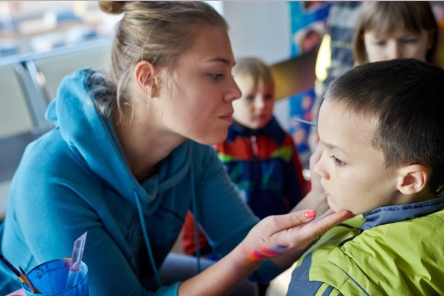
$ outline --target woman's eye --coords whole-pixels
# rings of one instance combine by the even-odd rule
[[[224,74],[214,73],[215,74],[210,74],[213,79],[217,81],[217,80],[221,80],[225,75]]]
[[[339,159],[333,155],[329,157],[332,158],[334,162],[337,166],[345,166],[346,164],[345,162]]]

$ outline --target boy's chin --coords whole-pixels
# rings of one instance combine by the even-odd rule
[[[354,214],[355,214],[351,209],[339,206],[332,202],[331,199],[327,198],[327,202],[331,210],[333,210],[335,212],[340,212],[342,210],[346,210],[352,212]]]

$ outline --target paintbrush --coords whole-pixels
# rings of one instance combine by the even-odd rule
[[[20,280],[22,282],[26,284],[25,279],[21,273],[5,258],[2,254],[0,254],[0,258],[8,267]]]
[[[317,124],[313,122],[302,119],[298,117],[294,116],[293,118],[292,116],[292,120],[302,123],[304,123],[312,126],[317,127]]]
[[[23,276],[26,283],[30,289],[33,294],[41,294],[41,293],[31,282],[22,268],[19,266],[20,271],[22,272],[22,276]]]

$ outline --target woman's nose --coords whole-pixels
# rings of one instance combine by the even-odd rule
[[[231,83],[229,91],[226,93],[225,100],[228,101],[233,101],[239,99],[242,95],[242,93],[240,89],[232,77],[231,79]]]

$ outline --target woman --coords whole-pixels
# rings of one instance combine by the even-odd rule
[[[254,271],[250,278],[259,281],[267,281],[292,264],[303,250],[313,242],[313,237],[344,220],[350,212],[338,212],[316,222],[307,224],[316,216],[314,209],[268,218],[259,223],[239,198],[214,150],[207,145],[223,141],[232,122],[232,101],[239,98],[241,94],[231,75],[234,59],[224,19],[208,5],[202,2],[99,2],[101,9],[110,13],[124,13],[113,42],[109,75],[104,75],[89,69],[80,70],[62,80],[57,97],[47,110],[47,118],[54,123],[55,129],[33,143],[28,147],[11,185],[11,196],[5,223],[1,252],[13,263],[29,269],[42,262],[69,255],[74,240],[88,230],[88,238],[82,260],[88,264],[90,295],[225,295]],[[192,210],[219,254],[225,257],[196,276],[170,285],[158,271],[178,236],[188,209]],[[6,271],[0,271],[5,292],[18,288],[15,277]],[[322,193],[306,200],[315,203],[323,199]]]

